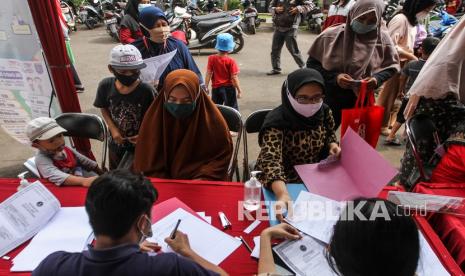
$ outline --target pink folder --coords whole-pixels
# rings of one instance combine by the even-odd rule
[[[297,165],[294,167],[310,192],[335,200],[340,201],[353,199],[357,197],[377,197],[385,185],[399,172],[374,149],[362,139],[359,135],[349,128],[341,141],[341,159],[326,168],[319,168],[317,164]]]
[[[199,215],[183,202],[175,197],[172,198],[164,201],[153,206],[152,211],[152,223],[155,223],[165,217],[179,208],[183,209],[189,213],[203,220],[205,220],[199,216]]]

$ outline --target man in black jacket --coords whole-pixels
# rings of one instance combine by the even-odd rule
[[[266,74],[271,75],[281,74],[280,59],[281,51],[285,42],[287,48],[300,68],[304,68],[305,64],[297,44],[297,30],[301,21],[303,16],[313,9],[315,6],[311,1],[303,0],[272,0],[269,10],[273,17],[273,21],[275,28],[273,36],[271,58],[273,69]]]

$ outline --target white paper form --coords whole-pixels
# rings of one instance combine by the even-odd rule
[[[303,235],[302,239],[293,241],[289,240],[284,242],[273,248],[273,249],[286,265],[294,271],[298,275],[332,276],[336,275],[332,270],[328,264],[325,255],[325,246],[312,237],[305,235]]]
[[[90,236],[92,235],[92,231],[87,214],[84,207],[62,207],[55,216],[31,241],[28,246],[13,259],[13,266],[11,269],[12,272],[23,271],[33,271],[40,263],[44,259],[50,254],[57,251],[76,252],[82,252],[86,246]]]
[[[38,181],[21,190],[10,197],[0,204],[0,256],[7,253],[32,237],[56,214],[60,207],[60,203],[49,190]]]
[[[142,69],[141,68],[141,73],[140,77],[142,81],[152,84],[156,83],[171,61],[177,52],[175,49],[174,51],[161,55],[145,59],[144,58],[144,63],[148,66]]]
[[[420,244],[420,257],[416,275],[421,276],[428,276],[432,275],[437,276],[443,276],[450,275],[444,267],[425,238],[424,237],[420,230],[419,232]]]
[[[287,222],[299,230],[325,243],[329,244],[333,231],[333,226],[339,219],[342,211],[345,205],[344,203],[332,200],[325,197],[314,194],[305,191],[301,191],[294,204],[292,216],[285,218]]]
[[[240,246],[242,243],[231,236],[226,234],[184,210],[179,208],[170,214],[156,223],[152,225],[153,237],[148,239],[149,241],[156,242],[161,246],[163,252],[173,252],[164,241],[165,237],[169,237],[179,219],[181,219],[178,230],[188,235],[189,241],[192,249],[198,254],[215,265],[219,264]]]

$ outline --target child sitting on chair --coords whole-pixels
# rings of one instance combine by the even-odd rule
[[[46,179],[59,186],[64,185],[77,185],[89,187],[94,179],[102,172],[97,163],[93,161],[71,148],[65,146],[63,134],[66,130],[58,125],[54,119],[46,117],[39,117],[29,122],[26,129],[26,133],[33,147],[39,150],[35,157],[35,162],[41,177]]]

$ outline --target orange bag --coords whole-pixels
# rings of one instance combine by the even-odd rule
[[[354,108],[342,110],[341,133],[341,137],[343,137],[348,127],[350,127],[356,132],[369,144],[375,149],[380,135],[384,112],[384,107],[374,105],[375,100],[373,91],[367,91],[367,81],[361,81],[360,91]]]

